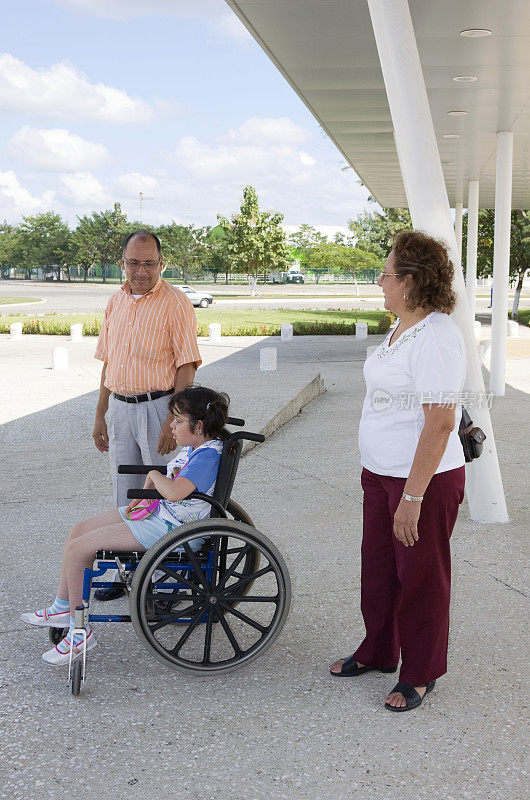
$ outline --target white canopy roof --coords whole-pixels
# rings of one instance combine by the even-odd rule
[[[530,0],[409,0],[410,7],[450,203],[467,202],[467,181],[480,179],[480,208],[494,207],[496,132],[514,131],[513,184],[512,207],[530,208]],[[280,70],[381,205],[389,207],[405,207],[407,203],[392,132],[392,122],[369,13],[365,0],[226,0]],[[488,29],[492,35],[481,37],[463,37],[461,31],[470,29]],[[454,81],[458,76],[473,77],[474,81]],[[465,115],[449,115],[450,111],[466,111]]]

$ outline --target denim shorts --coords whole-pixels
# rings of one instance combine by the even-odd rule
[[[124,521],[128,526],[136,540],[147,549],[148,549],[164,535],[175,528],[179,525],[178,520],[172,523],[160,517],[156,511],[148,517],[143,520],[130,520],[125,517],[125,513],[126,506],[117,508]]]

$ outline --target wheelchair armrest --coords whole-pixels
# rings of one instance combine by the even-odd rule
[[[200,492],[191,492],[185,499],[199,499],[205,501],[215,509],[221,517],[226,518],[227,516],[227,512],[219,501],[208,495]],[[127,499],[164,499],[162,495],[155,490],[145,489],[129,489],[127,492]]]
[[[119,465],[117,470],[119,474],[147,474],[149,471],[156,470],[164,474],[166,473],[166,465]]]

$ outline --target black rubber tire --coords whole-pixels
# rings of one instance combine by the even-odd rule
[[[49,638],[52,644],[56,645],[66,636],[68,632],[68,628],[62,628],[50,627],[48,632]]]
[[[134,575],[130,596],[130,611],[133,624],[140,641],[156,658],[172,669],[198,675],[224,674],[255,660],[271,646],[280,633],[288,614],[291,596],[290,577],[283,558],[272,542],[253,527],[241,521],[216,518],[188,523],[165,535],[145,553]],[[148,619],[153,574],[159,569],[169,574],[167,564],[175,548],[183,545],[187,552],[184,562],[188,564],[188,579],[184,579],[181,573],[174,572],[178,596],[176,603],[191,604],[185,609],[180,609],[159,620]],[[241,563],[254,549],[265,566],[255,572],[238,572]],[[203,554],[191,555],[189,545],[190,540],[206,537],[209,542]],[[243,594],[249,581],[253,584],[253,595]],[[208,552],[212,566],[210,574],[205,571]],[[256,563],[252,554],[252,564]]]
[[[71,691],[72,695],[77,696],[80,694],[80,690],[82,681],[83,673],[83,657],[79,656],[73,663],[72,667],[71,678]]]
[[[199,307],[202,308],[207,308],[209,305],[209,301],[206,299],[201,299],[199,303]]]

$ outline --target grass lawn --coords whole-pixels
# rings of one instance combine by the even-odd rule
[[[366,321],[368,325],[368,332],[372,334],[386,332],[391,322],[391,316],[385,312],[369,310],[275,310],[224,310],[216,311],[211,309],[196,311],[199,336],[207,336],[209,323],[220,323],[223,335],[279,335],[281,324],[285,322],[292,322],[296,335],[341,334],[354,334],[356,321]],[[84,335],[98,335],[103,317],[103,313],[95,314],[84,314],[0,315],[0,333],[9,333],[9,325],[14,322],[21,322],[23,326],[23,333],[69,335],[70,324],[82,323]]]
[[[39,302],[42,298],[26,297],[0,297],[0,305],[16,304],[27,303]]]
[[[521,324],[526,325],[524,326],[530,327],[530,309],[526,309],[518,312],[517,321]]]

